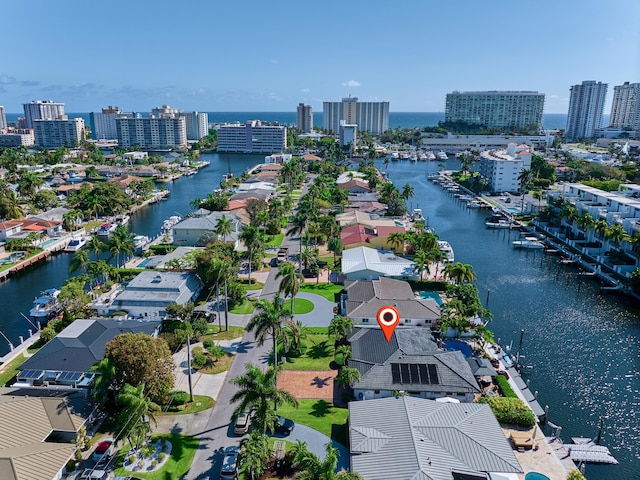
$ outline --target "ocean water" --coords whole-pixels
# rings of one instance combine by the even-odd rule
[[[284,125],[296,125],[296,112],[208,112],[209,118],[209,123],[242,122],[256,119],[269,122],[278,122]],[[389,128],[417,128],[427,126],[436,126],[438,122],[444,120],[444,112],[389,112]],[[545,129],[565,129],[567,114],[543,114],[543,125]],[[82,117],[87,125],[90,123],[90,113],[75,113],[71,112],[67,114],[70,118]],[[24,114],[18,113],[7,113],[7,122],[15,122]],[[322,126],[322,112],[314,112],[314,125]],[[604,115],[603,124],[607,124],[609,115]]]

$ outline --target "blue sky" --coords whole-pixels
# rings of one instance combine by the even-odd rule
[[[640,82],[640,2],[636,0],[612,0],[605,2],[591,0],[487,1],[431,1],[325,0],[316,2],[283,0],[212,1],[208,0],[154,1],[0,0],[0,13],[3,47],[0,57],[0,103],[10,113],[22,112],[22,103],[38,99],[48,99],[66,103],[66,112],[89,112],[114,104],[128,111],[147,111],[163,103],[185,110],[216,111],[293,111],[299,102],[306,102],[321,112],[323,101],[337,101],[350,94],[362,100],[389,100],[391,111],[444,111],[445,94],[454,90],[535,90],[546,94],[545,113],[567,113],[570,86],[587,79],[609,83],[607,114],[614,87],[626,81]]]

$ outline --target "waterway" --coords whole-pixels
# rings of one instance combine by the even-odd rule
[[[617,296],[600,296],[598,285],[590,280],[576,275],[577,270],[558,266],[556,258],[536,252],[516,250],[510,245],[516,233],[486,229],[483,222],[485,213],[469,209],[427,179],[426,175],[439,169],[436,162],[392,162],[389,166],[389,178],[401,188],[407,181],[415,187],[413,206],[422,208],[429,224],[441,238],[449,241],[455,250],[456,260],[474,265],[481,297],[495,317],[490,326],[503,345],[512,343],[517,352],[521,328],[524,332],[522,350],[526,363],[534,366],[528,376],[541,404],[550,406],[549,420],[563,427],[562,438],[568,442],[572,436],[596,437],[599,417],[604,419],[602,443],[610,448],[621,464],[616,466],[588,466],[586,472],[590,480],[635,480],[640,478],[640,355],[640,316]],[[152,236],[158,235],[163,220],[172,215],[184,215],[192,210],[190,203],[196,197],[202,198],[219,185],[222,175],[230,170],[235,176],[262,160],[262,156],[205,154],[202,158],[212,163],[193,177],[183,177],[165,186],[172,192],[167,200],[137,212],[128,224],[131,232]],[[72,255],[62,253],[0,284],[0,328],[14,344],[32,327],[19,313],[27,315],[35,296],[44,289],[60,286],[68,276],[68,267]],[[8,344],[0,338],[0,356],[9,350]],[[449,161],[446,168],[457,168],[456,161]]]
[[[453,246],[456,261],[473,264],[481,299],[495,316],[489,326],[504,346],[512,343],[514,352],[520,350],[525,357],[524,363],[534,368],[525,375],[542,406],[549,405],[549,420],[563,427],[561,438],[568,443],[572,437],[597,437],[599,418],[604,420],[602,444],[610,448],[621,464],[614,466],[587,465],[586,475],[589,480],[635,480],[640,478],[640,318],[637,311],[615,296],[600,295],[599,286],[595,281],[577,275],[578,269],[559,266],[557,257],[545,255],[539,251],[514,249],[510,243],[519,235],[515,232],[487,229],[484,224],[485,212],[466,208],[464,204],[428,180],[425,176],[438,170],[437,162],[392,162],[389,166],[389,178],[400,188],[409,181],[414,187],[413,207],[421,207],[429,225],[441,237]],[[448,161],[446,168],[458,168],[457,161]],[[522,348],[519,344],[521,328],[524,329]],[[381,161],[377,167],[384,169]]]

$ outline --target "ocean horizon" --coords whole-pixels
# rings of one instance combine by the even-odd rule
[[[278,122],[283,125],[296,125],[296,112],[206,112],[209,116],[209,123],[214,124],[232,122],[238,122],[243,123],[250,120],[260,120],[268,122]],[[445,112],[389,112],[389,125],[390,129],[401,128],[418,128],[428,126],[436,126],[439,121],[444,121]],[[543,128],[551,130],[558,129],[564,129],[566,125],[567,114],[556,113],[543,114]],[[90,125],[90,113],[86,112],[67,112],[68,118],[84,118],[85,124]],[[15,123],[23,113],[6,113],[7,123]],[[322,127],[322,112],[314,112],[314,126]],[[603,115],[603,125],[608,124],[609,115]],[[145,116],[149,113],[140,112]]]

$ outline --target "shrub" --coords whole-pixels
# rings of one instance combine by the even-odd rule
[[[82,461],[83,457],[82,451],[80,449],[76,449],[75,454],[74,456],[75,460],[79,462]]]
[[[183,405],[188,401],[190,397],[189,393],[182,391],[176,391],[171,394],[172,399],[171,403],[175,406],[179,406]]]
[[[214,345],[214,341],[211,339],[206,339],[203,341],[203,345],[205,349],[210,350]]]
[[[75,470],[76,466],[76,460],[72,459],[68,461],[65,467],[66,471],[68,472],[72,472]],[[77,450],[76,451],[77,453]]]
[[[130,455],[128,458],[128,463],[130,464],[134,464],[136,459],[136,456],[134,455]]]
[[[146,458],[146,457],[150,457],[154,454],[155,450],[155,449],[153,446],[149,445],[145,447],[144,447],[141,452],[141,455]]]
[[[499,387],[502,392],[503,396],[510,398],[518,398],[516,394],[511,387],[508,382],[508,381],[504,375],[497,375],[497,382]]]
[[[203,351],[202,347],[194,347],[192,350],[192,357],[191,359],[192,367],[198,369],[203,367],[207,362],[207,358]]]
[[[162,452],[158,454],[158,459],[159,461],[163,461],[165,459],[166,455],[166,453]],[[166,444],[162,447],[164,451],[167,447]]]
[[[151,466],[155,468],[155,466],[156,468],[158,464],[158,460],[154,459],[153,461],[152,459]]]
[[[166,443],[162,445],[162,451],[164,452],[168,450],[168,446]]]
[[[489,405],[497,419],[500,423],[513,424],[529,428],[535,425],[535,417],[532,411],[518,398],[488,397],[483,397],[478,400],[478,403],[485,403]]]

